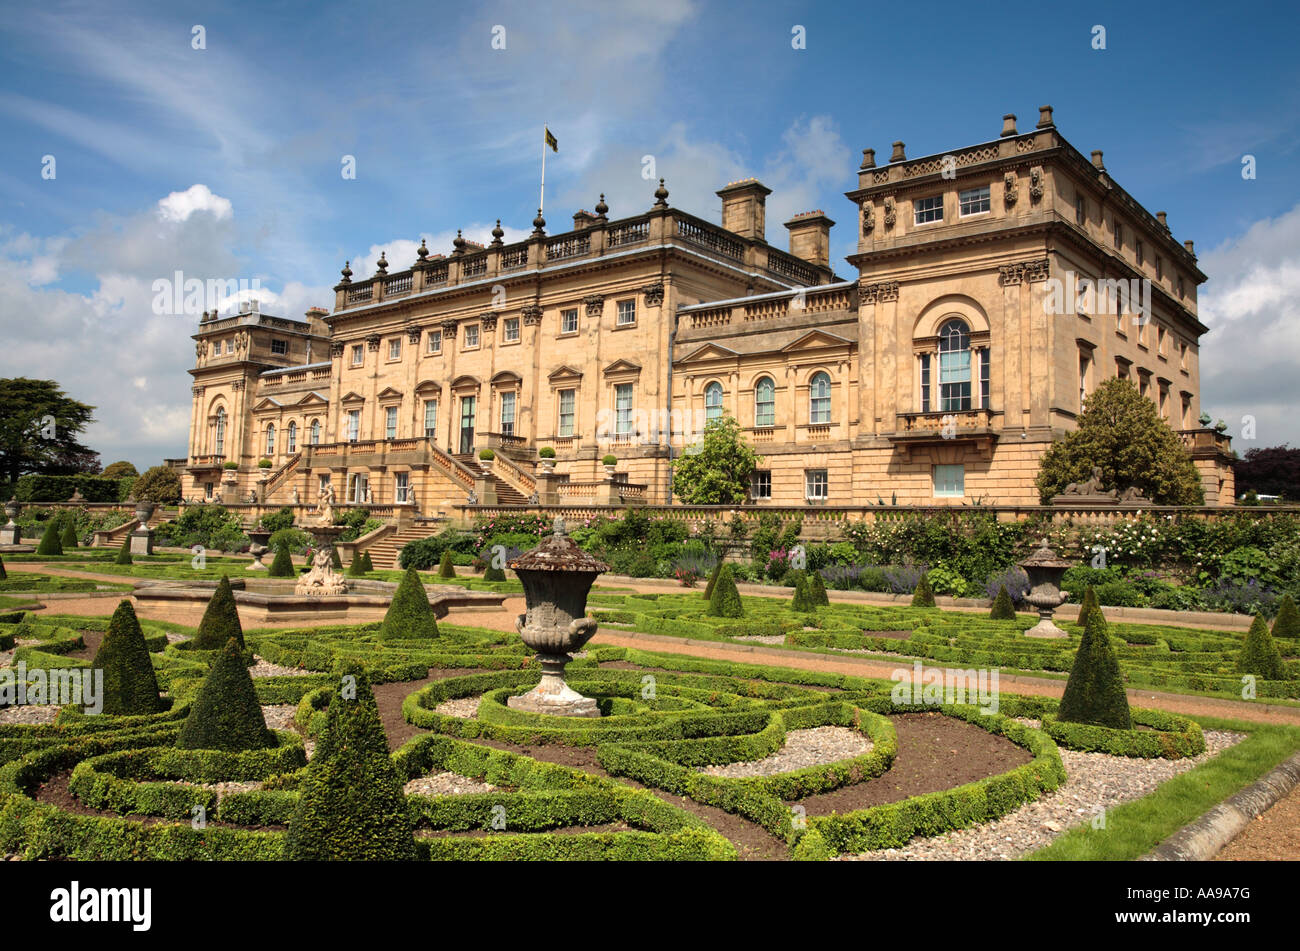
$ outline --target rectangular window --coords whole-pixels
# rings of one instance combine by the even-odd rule
[[[931,411],[931,400],[930,396],[931,384],[931,359],[929,354],[922,354],[920,358],[920,411],[924,413]]]
[[[767,470],[755,470],[750,477],[750,494],[752,499],[770,499],[772,495],[771,472]]]
[[[1162,384],[1159,389],[1159,413],[1162,418],[1167,418],[1168,414],[1168,388]]]
[[[214,483],[210,482],[206,482],[204,485],[205,498],[209,500],[213,499],[214,489]]]
[[[1139,386],[1140,395],[1144,397],[1148,396],[1150,380],[1149,374],[1145,373],[1140,373]]]
[[[401,358],[402,350],[402,342],[400,338],[394,338],[389,340],[388,347],[388,360],[397,360]]]
[[[364,360],[364,346],[360,344],[352,346],[352,358],[351,360],[352,366],[361,366]]]
[[[1123,245],[1123,226],[1117,218],[1113,220],[1113,244],[1116,249],[1122,249]]]
[[[500,431],[502,435],[513,435],[515,426],[516,393],[512,392],[501,393],[500,422]]]
[[[1179,276],[1176,283],[1178,297],[1181,299],[1185,296],[1185,287],[1183,278]]]
[[[986,185],[975,188],[959,191],[959,214],[964,217],[968,215],[986,213],[991,210],[991,196],[990,187]]]
[[[390,406],[385,408],[385,426],[386,438],[391,439],[397,438],[397,427],[398,407],[394,406]]]
[[[437,354],[441,353],[442,347],[442,330],[430,330],[428,334],[427,352],[431,354]]]
[[[410,501],[409,496],[409,473],[405,472],[399,472],[395,474],[395,498],[394,500],[396,504],[404,504]]]
[[[561,333],[565,334],[578,332],[578,311],[576,308],[562,311],[561,316]]]
[[[990,406],[990,351],[986,348],[979,350],[980,358],[980,406],[986,408]]]
[[[1085,225],[1087,216],[1087,202],[1085,197],[1081,194],[1077,194],[1075,202],[1075,214],[1076,224],[1081,226]]]
[[[479,347],[479,333],[480,329],[478,324],[470,324],[465,326],[464,346],[466,350]]]
[[[939,464],[933,466],[933,489],[935,497],[964,497],[964,464]]]
[[[291,424],[287,431],[287,452],[292,453],[297,451],[296,447],[297,443],[297,430],[296,425]]]
[[[1157,352],[1159,356],[1164,357],[1166,352],[1165,337],[1166,339],[1166,332],[1164,326],[1157,326]]]
[[[1179,361],[1180,369],[1184,371],[1188,371],[1188,355],[1189,349],[1187,343],[1179,341]]]
[[[939,222],[943,220],[943,195],[938,195],[925,198],[915,199],[914,204],[914,223],[918,225],[926,223]]]
[[[506,342],[516,342],[520,340],[520,318],[516,317],[508,317],[503,322],[503,340]]]
[[[1086,400],[1088,389],[1088,384],[1089,374],[1091,367],[1091,358],[1089,354],[1081,352],[1079,356],[1079,395],[1080,407],[1082,408]]]
[[[1137,267],[1142,267],[1144,263],[1144,243],[1140,240],[1136,240],[1134,245],[1135,251],[1135,262]]]
[[[755,427],[775,427],[775,390],[774,383],[769,379],[760,380],[756,388],[755,405]]]
[[[232,338],[226,340],[226,353],[229,354],[233,353],[235,348],[234,339]]]
[[[351,442],[356,442],[359,438],[360,410],[350,410],[347,415],[347,439]]]
[[[1155,271],[1157,280],[1162,280],[1163,276],[1163,262],[1161,257],[1157,256],[1155,260]]]
[[[1130,364],[1122,360],[1117,358],[1116,365],[1116,374],[1117,378],[1127,380],[1130,378]]]
[[[632,429],[633,397],[633,384],[617,384],[615,388],[615,407],[616,411],[615,430],[616,435],[627,435],[631,433]]]
[[[575,431],[575,417],[576,391],[572,389],[559,390],[559,403],[558,436],[573,436]]]
[[[811,469],[805,471],[805,481],[806,499],[810,501],[819,500],[826,500],[828,496],[828,469]]]
[[[971,351],[967,349],[940,352],[939,358],[940,410],[944,412],[967,410],[971,408]]]
[[[432,439],[436,438],[438,401],[436,400],[426,400],[424,404],[424,431],[427,438]]]
[[[271,342],[271,353],[275,355],[286,355],[288,352],[288,342],[284,340],[279,340],[273,339]]]
[[[625,326],[634,324],[636,320],[636,304],[634,299],[630,300],[625,300],[617,302],[617,309],[616,326]]]

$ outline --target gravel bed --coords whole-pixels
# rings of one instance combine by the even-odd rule
[[[10,650],[11,651],[0,651],[0,667],[7,667],[11,666],[14,654],[14,651]]]
[[[914,839],[904,847],[843,856],[847,859],[887,861],[920,860],[955,860],[964,861],[1011,860],[1046,846],[1074,825],[1093,821],[1102,811],[1148,795],[1163,782],[1189,770],[1245,739],[1245,734],[1205,730],[1206,752],[1196,757],[1173,760],[1155,759],[1151,760],[1059,749],[1068,779],[1058,790],[991,822],[939,836]],[[1030,726],[1039,721],[1016,718]]]
[[[62,708],[58,705],[48,705],[26,704],[0,709],[0,724],[46,725],[52,724]]]
[[[448,700],[439,704],[434,708],[436,712],[442,715],[466,719],[476,719],[478,707],[482,694],[468,697]]]
[[[309,676],[313,672],[298,668],[291,668],[269,662],[254,654],[254,664],[248,668],[250,676],[254,678],[285,676]]]
[[[733,778],[768,776],[806,767],[828,764],[867,753],[873,747],[871,741],[855,730],[836,726],[824,726],[813,728],[787,731],[785,745],[777,753],[758,761],[733,763],[703,767],[698,771],[712,775]]]
[[[729,640],[760,643],[767,645],[781,645],[785,643],[786,637],[783,633],[779,635],[732,635]]]
[[[410,780],[404,787],[404,793],[435,796],[458,795],[491,792],[497,790],[496,786],[449,771],[445,771]]]
[[[233,793],[260,790],[264,785],[262,781],[232,781],[208,783],[168,780],[167,783],[176,785],[213,790],[217,792],[218,801]]]
[[[280,704],[278,705],[263,705],[261,708],[267,727],[274,730],[294,730],[293,721],[297,708],[295,704]]]
[[[172,632],[168,632],[166,636],[168,643],[177,643],[188,640],[190,639],[190,635],[186,635]]]

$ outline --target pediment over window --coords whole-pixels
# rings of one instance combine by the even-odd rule
[[[605,376],[614,375],[634,375],[639,374],[641,370],[641,366],[624,359],[619,359],[604,368],[603,372]]]
[[[580,381],[583,376],[582,372],[566,365],[563,365],[548,373],[548,379],[551,383],[574,381]]]
[[[516,385],[522,383],[522,377],[512,371],[504,370],[493,376],[491,382],[495,385],[499,386],[506,385]]]
[[[266,397],[259,401],[253,408],[253,412],[263,412],[273,410],[278,410],[282,408],[283,404],[274,398]]]
[[[402,392],[391,387],[387,387],[377,395],[377,400],[382,401],[400,401],[403,395]]]
[[[783,347],[780,352],[794,352],[808,350],[830,348],[840,348],[852,345],[852,340],[824,331],[816,330],[807,333]]]
[[[297,403],[298,406],[317,405],[328,405],[328,398],[319,392],[313,391],[303,396]]]
[[[417,394],[436,394],[440,393],[442,388],[440,384],[431,380],[425,380],[418,384],[415,389]]]
[[[340,399],[340,403],[344,404],[357,403],[362,403],[365,401],[364,397],[354,391],[350,391]]]
[[[452,381],[451,388],[457,390],[475,390],[479,389],[481,385],[477,378],[468,375],[464,375]]]
[[[700,347],[678,361],[678,365],[682,365],[699,362],[703,362],[720,359],[734,359],[739,355],[737,351],[722,346],[715,343],[710,343]]]

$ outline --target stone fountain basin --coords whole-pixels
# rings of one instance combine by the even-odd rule
[[[394,582],[347,578],[349,592],[341,595],[299,595],[295,593],[296,578],[231,578],[230,583],[242,622],[261,625],[308,621],[316,624],[365,623],[382,620],[398,587]],[[169,581],[147,580],[136,582],[132,597],[141,616],[197,624],[219,581],[197,579],[192,581]],[[471,591],[456,585],[425,584],[425,588],[437,618],[445,618],[450,610],[493,611],[501,609],[507,595],[488,592]]]

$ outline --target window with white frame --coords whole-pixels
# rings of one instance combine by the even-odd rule
[[[752,499],[770,499],[772,495],[771,470],[754,470],[750,476],[750,495]]]
[[[310,441],[312,445],[320,445],[321,428],[319,420],[313,420],[310,429]]]
[[[206,500],[212,500],[214,493],[214,482],[206,482],[204,485],[204,494]]]
[[[361,366],[364,360],[364,345],[360,344],[356,344],[352,348],[351,363],[353,367]]]
[[[805,496],[808,501],[824,500],[828,499],[828,469],[810,469],[805,471]]]
[[[226,339],[226,353],[229,354],[233,353],[235,348],[235,342],[233,338]]]
[[[769,377],[763,377],[755,385],[755,427],[773,427],[775,423],[775,385],[773,379]]]
[[[933,468],[933,492],[935,497],[959,497],[964,496],[964,464],[935,464]]]
[[[939,357],[940,411],[945,412],[971,409],[971,355],[969,329],[961,319],[953,319],[944,324],[939,333]]]
[[[275,355],[286,355],[288,352],[288,341],[279,339],[273,339],[270,344],[271,353]]]
[[[977,351],[980,359],[980,371],[979,375],[980,383],[980,406],[987,409],[990,405],[990,350],[986,347]]]
[[[634,324],[636,321],[636,303],[634,298],[617,302],[616,326],[625,326]]]
[[[224,444],[226,424],[226,411],[222,407],[217,409],[214,431],[214,453],[217,455],[224,455]]]
[[[465,350],[479,347],[480,324],[469,324],[465,326],[464,344]]]
[[[938,195],[914,200],[914,224],[919,225],[927,223],[939,222],[943,220],[943,195]]]
[[[578,310],[575,308],[563,310],[561,314],[561,333],[565,334],[578,332]]]
[[[355,442],[359,440],[360,419],[361,414],[360,410],[350,410],[347,414],[347,439],[351,442]]]
[[[424,403],[424,432],[426,437],[432,439],[436,438],[438,402],[437,400],[426,400]]]
[[[721,384],[715,381],[708,384],[705,389],[706,425],[722,416],[723,408],[723,392]]]
[[[274,455],[275,451],[275,428],[274,424],[268,424],[266,429],[265,450],[265,456],[270,457]]]
[[[576,390],[572,389],[559,390],[558,431],[559,436],[573,436],[575,431]]]
[[[518,342],[520,339],[520,317],[508,317],[503,320],[503,342]]]
[[[920,354],[920,412],[927,413],[931,411],[931,357],[929,353]]]
[[[394,502],[397,504],[404,504],[410,501],[409,473],[405,472],[395,473],[394,492]]]
[[[633,385],[628,383],[615,385],[615,434],[621,436],[629,435],[632,431],[633,399]]]
[[[385,434],[387,439],[395,439],[397,435],[398,406],[389,406],[385,408]]]
[[[963,216],[990,212],[991,208],[991,194],[990,187],[986,185],[959,191],[959,214]]]
[[[397,360],[401,358],[402,350],[402,342],[400,338],[393,338],[388,341],[388,360]]]
[[[427,352],[431,354],[436,354],[441,353],[442,347],[442,331],[440,330],[432,330],[428,331],[427,344]]]
[[[292,420],[288,427],[287,434],[287,452],[292,453],[297,451],[297,422]]]
[[[809,421],[811,425],[822,425],[831,423],[831,384],[829,374],[820,371],[811,378],[810,387]]]
[[[516,392],[510,391],[501,394],[500,409],[500,434],[510,436],[515,432]]]

